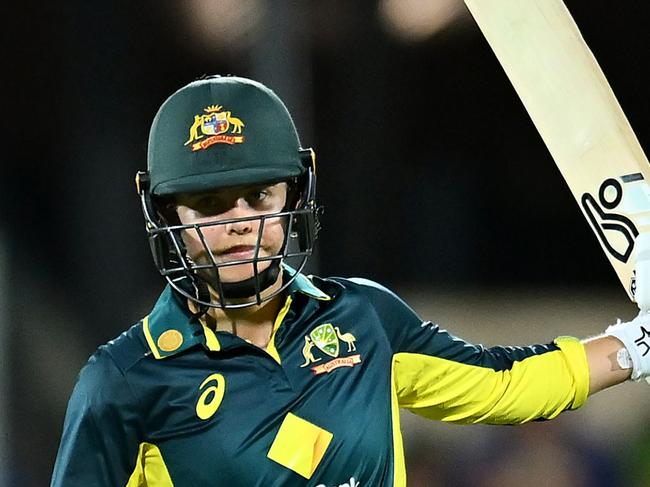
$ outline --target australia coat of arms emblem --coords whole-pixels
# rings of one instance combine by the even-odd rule
[[[189,137],[184,145],[190,145],[192,151],[196,151],[204,149],[218,143],[223,143],[231,145],[243,143],[246,139],[242,133],[242,129],[245,125],[241,119],[233,116],[230,111],[223,111],[223,107],[219,105],[210,105],[204,109],[204,114],[194,116],[194,121],[189,130]]]
[[[306,367],[331,357],[333,359],[311,367],[312,372],[317,375],[324,373],[328,373],[340,367],[352,367],[357,364],[361,363],[361,355],[355,354],[344,356],[340,356],[341,350],[341,341],[347,345],[347,353],[356,352],[356,337],[351,333],[347,332],[343,333],[338,326],[336,326],[331,323],[326,323],[318,326],[304,337],[304,342],[302,353],[305,361],[300,367]],[[314,352],[314,347],[322,353],[317,356]]]

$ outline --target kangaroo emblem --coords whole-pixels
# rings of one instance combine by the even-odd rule
[[[302,350],[302,353],[305,359],[305,363],[299,367],[306,367],[310,364],[322,360],[319,358],[315,358],[313,354],[312,349],[314,347],[314,343],[310,340],[309,336],[305,336],[305,343]]]
[[[243,123],[241,119],[234,117],[231,116],[231,112],[229,110],[228,112],[224,112],[226,113],[226,117],[228,121],[233,127],[232,133],[238,134],[242,133],[242,128],[245,124]]]

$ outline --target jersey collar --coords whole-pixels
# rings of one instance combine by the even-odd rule
[[[161,359],[178,354],[192,347],[199,345],[211,351],[218,351],[222,348],[216,333],[209,328],[195,321],[185,302],[174,292],[170,286],[166,286],[150,314],[142,320],[144,333],[148,346],[156,359]],[[296,276],[288,288],[289,295],[300,293],[318,301],[327,301],[333,299],[320,289],[306,276],[285,265],[283,270],[289,277]]]
[[[310,278],[298,272],[289,266],[283,265],[285,274],[289,277],[296,276],[295,278],[288,287],[290,295],[296,292],[299,292],[308,296],[314,299],[326,301],[331,300],[331,296],[325,293],[314,284]]]

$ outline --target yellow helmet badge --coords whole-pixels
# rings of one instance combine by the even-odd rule
[[[204,109],[204,114],[194,116],[194,121],[189,130],[189,138],[184,145],[186,146],[191,144],[191,150],[196,151],[205,149],[217,143],[223,143],[231,145],[243,143],[245,138],[242,134],[242,129],[245,125],[241,119],[232,116],[230,111],[222,111],[223,106],[217,105],[210,105]]]

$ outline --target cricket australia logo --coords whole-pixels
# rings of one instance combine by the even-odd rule
[[[230,111],[222,111],[223,106],[217,105],[210,105],[204,109],[204,114],[194,116],[194,121],[189,130],[189,139],[185,142],[184,146],[191,145],[192,152],[204,149],[218,143],[223,143],[231,145],[236,144],[243,143],[245,139],[244,135],[240,135],[245,124],[238,118],[232,116]]]
[[[361,356],[356,354],[339,357],[341,350],[340,342],[344,342],[347,346],[347,353],[356,351],[355,344],[356,340],[355,336],[348,332],[342,333],[339,327],[327,322],[318,326],[308,335],[304,337],[305,342],[302,351],[305,361],[301,366],[303,368],[322,360],[327,360],[329,356],[333,359],[310,368],[315,375],[326,373],[341,367],[353,367],[361,362]],[[314,346],[323,354],[314,355]]]

